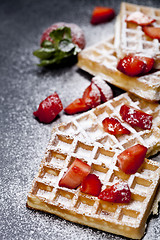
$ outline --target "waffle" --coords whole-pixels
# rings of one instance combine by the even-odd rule
[[[156,20],[152,25],[156,27],[160,27],[160,9],[132,4],[123,2],[121,5],[120,12],[117,18],[115,28],[115,46],[117,53],[117,57],[121,58],[130,53],[140,53],[146,56],[153,57],[155,60],[157,68],[160,68],[160,42],[156,39],[151,39],[150,37],[146,36],[142,29],[142,27],[138,25],[133,23],[125,22],[125,20],[130,14],[135,12],[138,11]]]
[[[98,106],[97,107],[74,118],[70,121],[66,123],[61,123],[53,128],[52,132],[53,134],[56,132],[60,134],[76,135],[80,139],[85,139],[88,143],[92,143],[97,142],[97,144],[102,145],[106,148],[110,150],[114,149],[118,149],[123,150],[137,143],[144,145],[148,148],[147,157],[157,153],[160,149],[160,105],[153,103],[149,103],[133,95],[128,93],[124,93],[112,99],[105,103]],[[120,108],[123,104],[127,104],[143,111],[153,116],[153,124],[151,130],[144,130],[137,128],[132,127],[128,124],[122,121],[121,117],[119,113]],[[102,120],[107,117],[114,117],[120,120],[121,122],[131,133],[130,135],[115,136],[105,132],[103,128]]]
[[[93,75],[98,75],[108,82],[116,86],[143,98],[150,101],[160,101],[160,70],[140,77],[130,77],[124,74],[117,70],[117,64],[118,60],[114,46],[114,39],[115,38],[111,37],[103,41],[85,49],[79,53],[78,58],[78,66],[82,69]]]
[[[105,231],[136,239],[140,239],[143,235],[145,230],[145,224],[150,211],[159,182],[160,178],[160,167],[159,163],[146,159],[136,174],[131,175],[127,175],[120,170],[117,166],[117,155],[120,150],[108,150],[96,143],[94,144],[89,144],[84,141],[80,141],[76,136],[72,137],[68,136],[68,135],[55,133],[53,134],[44,157],[41,163],[38,175],[34,180],[32,188],[28,195],[27,204],[29,208],[40,210],[54,214],[55,214],[67,220],[92,227]],[[102,183],[102,190],[118,181],[123,181],[127,182],[131,190],[131,202],[128,204],[111,203],[100,200],[96,197],[81,192],[80,187],[72,190],[70,189],[58,186],[59,181],[75,158],[78,158],[87,163],[91,166],[91,172],[98,176]]]

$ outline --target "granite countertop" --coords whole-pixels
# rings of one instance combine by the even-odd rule
[[[113,7],[118,14],[121,1],[111,0],[102,1],[90,0],[87,1],[83,0],[63,0],[59,1],[53,0],[38,1],[28,0],[25,1],[21,0],[12,1],[6,0],[0,3],[0,66],[0,111],[1,115],[0,119],[1,161],[0,167],[1,173],[1,196],[0,200],[1,210],[1,220],[0,239],[6,240],[19,239],[27,240],[74,239],[92,239],[121,240],[125,238],[101,231],[69,222],[50,214],[30,210],[26,208],[26,202],[27,194],[31,187],[32,181],[37,172],[42,158],[49,140],[52,127],[61,122],[68,120],[70,117],[61,112],[54,122],[48,125],[40,123],[33,117],[33,113],[41,101],[56,90],[59,95],[65,108],[72,101],[82,95],[84,90],[89,84],[91,79],[90,75],[82,71],[75,65],[65,67],[56,69],[49,69],[40,68],[35,64],[39,63],[32,53],[39,46],[39,42],[42,32],[53,23],[63,21],[76,23],[83,29],[86,39],[87,47],[113,34],[115,19],[107,24],[101,24],[93,27],[90,23],[90,18],[93,8],[98,5],[103,5]],[[151,240],[160,239],[160,216],[156,217],[151,217],[148,226],[144,240]],[[159,0],[155,1],[147,0],[132,0],[131,2],[160,8],[160,4]],[[113,86],[114,96],[118,95],[124,91],[114,87]],[[160,162],[160,155],[156,155],[154,159]]]

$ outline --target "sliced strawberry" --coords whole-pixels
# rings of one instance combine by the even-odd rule
[[[125,58],[119,60],[117,67],[118,70],[127,75],[133,77],[139,75],[144,71],[145,63],[143,61],[136,57],[132,55],[128,55],[124,57]]]
[[[159,27],[145,26],[143,28],[144,33],[148,36],[153,39],[157,39],[160,40],[160,28]]]
[[[142,13],[142,12],[137,11],[132,13],[126,18],[126,22],[132,22],[137,24],[141,26],[145,26],[150,24],[156,21],[155,20],[155,19],[152,18]]]
[[[62,187],[71,188],[69,189],[74,189],[79,186],[86,176],[90,173],[91,169],[91,167],[86,163],[82,161],[77,158],[76,158],[72,164],[69,167],[67,171],[60,180],[59,182],[59,186]]]
[[[94,83],[96,85],[100,92],[101,96],[101,101],[104,102],[105,102],[113,98],[113,92],[110,86],[103,80],[98,76],[92,78],[92,83]]]
[[[85,103],[85,102],[83,98],[79,98],[75,100],[64,109],[64,111],[68,114],[72,114],[70,115],[75,114],[81,112],[87,111],[89,108]]]
[[[143,129],[151,129],[152,125],[152,119],[153,119],[152,115],[146,113],[142,111],[129,106],[124,104],[125,105],[122,105],[120,110],[120,114],[123,120],[129,124],[134,127],[139,127]]]
[[[135,58],[137,58],[143,61],[145,65],[141,74],[143,75],[151,71],[154,65],[154,61],[155,62],[153,58],[146,57],[142,56],[137,56],[136,54]]]
[[[66,26],[67,27],[71,29],[72,42],[75,44],[76,44],[80,47],[79,48],[83,49],[85,46],[85,39],[84,34],[81,28],[77,25],[72,23],[71,23],[60,22],[56,23],[52,25],[44,31],[41,38],[40,45],[44,42],[43,41],[47,40],[52,42],[53,41],[51,37],[50,38],[50,33],[54,30],[58,29],[58,28]]]
[[[100,199],[104,201],[107,201],[117,203],[129,203],[131,199],[131,192],[127,183],[123,182],[117,182],[117,183],[109,187],[102,191],[98,197]]]
[[[104,130],[109,133],[115,135],[130,134],[130,131],[122,125],[118,119],[112,117],[108,117],[106,118],[102,121],[102,122]]]
[[[91,83],[85,90],[83,94],[83,95],[82,99],[83,98],[85,103],[89,108],[93,108],[97,106],[101,103],[101,95],[99,90],[94,83]]]
[[[146,155],[147,149],[145,146],[138,144],[137,144],[125,150],[120,154],[117,157],[118,161],[118,165],[121,170],[127,174],[132,174],[136,173],[138,169],[141,165],[143,162]]]
[[[37,111],[33,112],[34,116],[38,118],[40,122],[47,123],[48,123],[52,122],[63,108],[62,102],[61,101],[57,93],[55,91],[55,93],[49,96],[44,100],[40,103]]]
[[[87,194],[93,195],[94,196],[98,196],[100,194],[101,190],[101,186],[102,186],[101,182],[98,177],[94,174],[89,174],[83,181],[81,185],[81,191]]]
[[[107,22],[111,20],[115,17],[115,12],[113,8],[110,8],[98,6],[96,7],[95,7],[92,13],[91,22],[93,24],[97,24]]]

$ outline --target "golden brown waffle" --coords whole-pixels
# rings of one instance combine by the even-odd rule
[[[160,151],[160,105],[153,103],[149,103],[133,95],[126,93],[124,93],[115,98],[112,99],[105,103],[100,105],[93,109],[78,116],[74,118],[68,123],[62,123],[54,127],[52,132],[54,133],[56,132],[60,134],[64,133],[70,135],[74,135],[87,142],[92,143],[96,142],[100,145],[102,145],[106,148],[111,150],[117,148],[123,150],[137,143],[144,145],[148,148],[147,156],[150,156]],[[144,130],[136,128],[133,128],[128,124],[123,121],[119,113],[120,108],[123,104],[127,104],[143,111],[149,114],[153,115],[153,124],[151,130]],[[120,120],[125,127],[130,130],[131,134],[129,135],[115,136],[105,132],[103,129],[102,120],[107,117],[114,117]]]
[[[116,86],[134,94],[150,101],[160,101],[160,70],[140,77],[130,77],[124,74],[117,70],[117,64],[118,60],[114,46],[114,38],[112,37],[92,46],[85,49],[79,53],[78,58],[78,66],[82,69],[93,75],[98,75],[108,82]]]
[[[128,16],[129,15],[137,11],[142,13],[156,20],[153,24],[153,26],[158,27],[160,27],[160,9],[132,4],[123,2],[121,5],[120,12],[117,18],[115,28],[115,46],[117,53],[117,57],[121,58],[130,53],[141,53],[146,56],[150,57],[154,57],[157,64],[156,64],[160,69],[160,42],[156,39],[152,39],[145,34],[142,29],[142,27],[136,24],[128,22],[125,21]]]
[[[117,166],[117,156],[119,150],[110,151],[96,143],[93,145],[79,140],[75,137],[70,137],[64,134],[59,134],[55,133],[52,136],[45,155],[40,166],[38,175],[34,180],[31,192],[28,194],[27,205],[30,208],[36,209],[55,214],[67,220],[82,224],[102,230],[136,239],[140,239],[143,235],[145,230],[145,226],[159,182],[160,176],[160,167],[159,163],[146,159],[136,174],[131,175],[127,175],[120,170]],[[128,204],[123,204],[111,203],[100,200],[96,197],[81,192],[80,188],[71,190],[70,189],[58,186],[59,181],[75,158],[78,158],[87,163],[91,166],[91,172],[97,175],[100,179],[102,183],[102,190],[118,181],[123,181],[127,182],[131,190],[131,202]]]

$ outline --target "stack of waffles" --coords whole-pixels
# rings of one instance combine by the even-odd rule
[[[51,138],[44,157],[40,166],[39,172],[33,183],[32,189],[28,195],[27,206],[31,208],[40,210],[55,214],[68,220],[96,228],[113,233],[137,239],[143,236],[145,229],[145,224],[151,209],[152,205],[160,180],[160,164],[154,161],[145,159],[143,164],[136,174],[128,175],[123,173],[117,165],[117,154],[127,148],[137,143],[147,146],[148,150],[147,155],[150,156],[158,152],[160,148],[160,108],[159,104],[151,103],[147,104],[145,100],[140,99],[128,93],[125,93],[91,110],[76,117],[71,121],[66,123],[62,123],[53,128]],[[127,182],[131,190],[132,198],[130,204],[121,204],[105,202],[91,195],[82,193],[79,188],[72,190],[58,185],[59,181],[67,170],[76,157],[87,163],[91,166],[91,172],[97,175],[103,184],[103,188],[111,185],[120,180]],[[131,134],[118,137],[111,135],[103,130],[102,124],[102,120],[106,117],[112,116],[121,119],[119,112],[120,108],[124,103],[153,115],[153,124],[151,130],[142,130],[133,128],[126,123],[122,123],[131,131]]]
[[[141,54],[144,56],[153,57],[155,60],[155,67],[160,69],[160,42],[156,39],[152,39],[146,36],[144,32],[142,31],[142,27],[132,23],[125,22],[125,19],[132,13],[138,11],[151,17],[156,20],[153,24],[157,27],[160,27],[160,9],[156,9],[127,3],[122,3],[121,6],[120,12],[117,18],[115,28],[115,36],[112,37],[86,49],[79,54],[78,66],[82,69],[88,72],[93,75],[99,75],[108,82],[116,86],[139,96],[150,101],[160,101],[160,71],[156,71],[153,73],[138,77],[130,77],[124,74],[117,70],[117,66],[118,58],[123,58],[126,54],[135,53]]]
[[[135,239],[140,239],[144,235],[147,219],[151,212],[157,213],[157,207],[153,209],[160,182],[160,164],[156,161],[145,159],[141,166],[135,174],[126,174],[118,167],[117,160],[117,155],[126,149],[136,144],[140,144],[148,147],[147,157],[157,153],[160,149],[160,104],[146,101],[145,99],[154,100],[160,100],[160,81],[158,78],[160,72],[156,72],[145,76],[131,79],[116,69],[117,59],[117,55],[123,55],[126,50],[124,44],[121,50],[118,46],[117,40],[112,37],[108,40],[84,50],[79,55],[79,60],[78,64],[81,68],[94,75],[98,75],[109,82],[128,91],[91,110],[77,116],[68,122],[59,124],[53,128],[50,141],[48,145],[43,159],[40,165],[39,171],[33,182],[32,188],[28,195],[27,204],[29,208],[35,209],[55,214],[67,220],[99,229],[105,231]],[[98,176],[102,184],[102,190],[120,181],[126,182],[131,190],[131,199],[130,203],[113,203],[101,200],[97,197],[80,192],[80,186],[75,189],[71,189],[59,186],[59,181],[74,161],[77,158],[91,166],[91,172]],[[151,129],[145,130],[131,126],[127,123],[123,121],[120,115],[120,109],[123,104],[127,104],[130,106],[143,111],[153,116],[153,123]],[[129,135],[114,136],[104,131],[102,121],[107,117],[112,117],[116,118],[130,131]],[[121,11],[130,11],[134,8],[128,6],[138,6],[122,3]],[[151,11],[158,17],[160,13],[159,9]],[[119,52],[115,50],[115,42]],[[136,95],[142,96],[140,99]],[[116,20],[119,21],[120,17]]]

